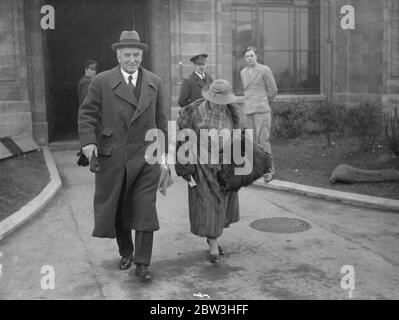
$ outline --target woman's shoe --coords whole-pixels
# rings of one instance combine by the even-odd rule
[[[224,255],[224,251],[222,247],[219,245],[218,244],[219,255],[222,256]],[[208,244],[209,246],[210,244],[209,239],[207,238],[206,240]]]
[[[210,262],[213,263],[219,263],[219,256],[218,254],[214,254],[210,253]]]

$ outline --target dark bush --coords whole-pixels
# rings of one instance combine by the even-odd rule
[[[357,137],[359,142],[359,146],[362,151],[371,151],[378,137],[380,136],[382,128],[382,117],[383,117],[381,105],[377,102],[366,102],[358,105],[354,107],[349,110],[347,120],[347,124],[353,134]]]
[[[333,136],[344,136],[346,129],[345,121],[347,114],[347,110],[345,106],[325,101],[323,102],[314,109],[311,116],[311,120],[319,124],[321,128],[321,132],[326,136],[328,146],[332,145]]]
[[[272,135],[276,137],[280,137],[284,138],[291,139],[298,137],[303,131],[304,123],[306,122],[305,111],[306,107],[303,101],[295,101],[295,102],[283,104],[282,105],[278,104],[273,110],[273,128]]]
[[[384,130],[387,143],[394,155],[398,157],[399,155],[399,107],[393,107],[385,113],[384,120]]]

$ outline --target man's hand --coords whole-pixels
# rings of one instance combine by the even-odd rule
[[[94,144],[88,144],[82,148],[82,152],[88,159],[90,163],[93,153],[94,151],[95,156],[98,157],[97,148],[98,147]]]

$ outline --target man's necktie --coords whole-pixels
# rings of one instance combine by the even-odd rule
[[[137,100],[138,98],[135,91],[135,87],[132,81],[133,80],[133,76],[131,75],[128,76],[128,82],[129,80],[128,86],[132,93],[134,97],[136,97]]]
[[[128,80],[129,81],[128,86],[132,89],[130,90],[134,91],[135,87],[132,81],[133,80],[133,76],[131,75],[129,75]]]

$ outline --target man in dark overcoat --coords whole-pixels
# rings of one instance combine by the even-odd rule
[[[153,244],[153,232],[160,229],[156,209],[156,195],[160,174],[160,164],[149,165],[144,158],[147,146],[153,141],[145,141],[146,132],[151,129],[161,129],[167,138],[167,120],[163,99],[161,79],[141,66],[143,50],[148,50],[148,45],[141,42],[137,31],[123,31],[119,42],[112,45],[112,49],[116,51],[119,65],[114,68],[98,74],[92,79],[86,98],[80,107],[78,123],[80,140],[82,151],[90,160],[93,154],[98,156],[99,170],[95,175],[94,216],[94,227],[93,236],[103,238],[116,238],[121,258],[119,268],[126,271],[134,261],[136,265],[135,274],[145,281],[153,279],[149,269]],[[136,230],[134,247],[133,245],[131,229]],[[167,143],[163,152],[167,152]]]
[[[77,87],[78,101],[79,107],[83,102],[83,101],[86,96],[88,91],[88,87],[90,83],[92,78],[96,75],[98,68],[98,62],[94,60],[88,60],[83,63],[85,64],[84,65],[85,73],[79,81]]]
[[[203,53],[190,58],[194,65],[194,70],[188,78],[183,81],[182,88],[178,100],[178,104],[183,107],[201,98],[202,100],[202,95],[201,93],[203,88],[208,85],[209,86],[213,81],[212,77],[207,73],[205,71],[207,59],[208,55]]]

